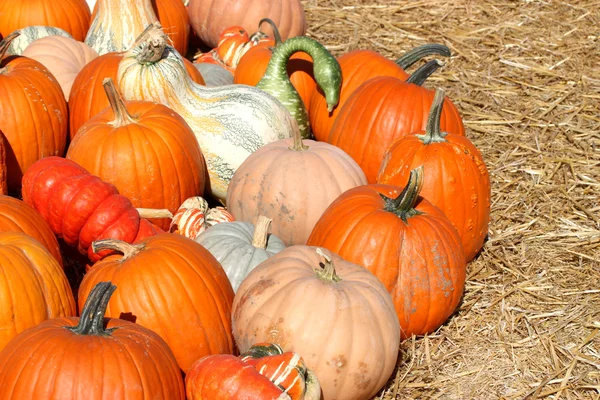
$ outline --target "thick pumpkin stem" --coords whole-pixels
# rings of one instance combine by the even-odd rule
[[[416,136],[426,144],[446,142],[445,136],[448,134],[445,132],[441,132],[440,123],[444,99],[445,99],[444,90],[438,88],[435,93],[434,99],[429,114],[425,134]]]
[[[396,60],[396,64],[405,70],[424,57],[430,55],[439,55],[447,57],[451,57],[451,51],[447,46],[439,44],[427,44],[419,46],[409,51],[402,56]]]
[[[132,244],[122,241],[114,239],[103,239],[92,242],[91,248],[94,253],[97,253],[104,250],[110,250],[118,252],[123,254],[122,260],[128,259],[134,256],[144,249],[144,244]]]
[[[275,40],[275,46],[277,46],[281,44],[282,43],[282,39],[279,31],[277,26],[271,19],[267,18],[262,18],[259,22],[258,28],[260,32],[262,24],[266,22],[271,28],[273,32],[274,42]]]
[[[12,41],[17,38],[20,34],[21,33],[18,30],[14,31],[3,39],[0,43],[0,61],[3,59]]]
[[[136,208],[141,218],[151,219],[154,218],[173,218],[173,214],[170,210],[166,209],[139,208]]]
[[[386,196],[382,195],[381,196],[385,203],[384,210],[395,214],[408,224],[408,218],[422,213],[414,208],[416,202],[423,184],[423,164],[415,169],[411,170],[408,183],[400,194],[396,199],[392,199]]]
[[[152,64],[161,60],[164,52],[169,42],[168,36],[163,32],[161,24],[157,21],[149,25],[138,37],[132,46],[132,48],[136,49],[136,60],[141,64]]]
[[[265,216],[261,215],[256,222],[253,236],[252,245],[257,248],[264,249],[266,248],[268,239],[268,230],[271,223],[273,220]]]
[[[70,330],[76,334],[83,335],[108,336],[116,328],[108,329],[104,329],[104,319],[106,311],[110,298],[117,287],[110,282],[99,282],[92,290],[89,295],[82,310],[78,325],[74,327],[70,326],[64,327]]]
[[[333,260],[319,248],[317,248],[316,251],[321,257],[323,261],[320,264],[322,268],[315,270],[317,275],[320,279],[328,283],[341,281],[341,277],[337,276],[333,262]]]
[[[431,60],[417,69],[406,81],[406,83],[411,83],[420,86],[436,71],[440,68],[442,64],[437,60]]]
[[[110,124],[115,127],[119,127],[124,126],[130,124],[136,123],[136,119],[129,113],[126,107],[123,99],[121,95],[118,91],[114,83],[113,79],[109,77],[103,80],[103,86],[111,108],[115,116],[115,118]]]

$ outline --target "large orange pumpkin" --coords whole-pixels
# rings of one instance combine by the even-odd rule
[[[354,50],[344,54],[338,58],[343,78],[339,101],[337,106],[332,112],[328,111],[327,103],[322,91],[315,87],[310,100],[310,122],[313,134],[317,140],[326,141],[330,131],[343,106],[352,94],[365,82],[375,77],[386,76],[394,77],[403,81],[410,76],[405,70],[425,56],[436,54],[450,57],[450,51],[446,46],[437,44],[426,44],[410,50],[394,62],[371,50]]]
[[[386,150],[395,139],[425,128],[430,108],[435,92],[420,86],[427,75],[421,75],[420,71],[428,71],[424,69],[416,72],[406,81],[391,77],[379,77],[371,79],[354,92],[339,113],[336,121],[327,138],[327,142],[339,147],[352,157],[364,171],[369,183],[376,182],[378,172]],[[465,132],[461,116],[452,102],[448,100],[441,119],[442,128],[446,131],[465,136]],[[434,60],[432,66],[440,65]]]
[[[83,41],[89,28],[91,15],[89,7],[85,0],[61,0],[58,2],[55,0],[28,0],[24,1],[6,0],[0,0],[0,33],[4,37],[16,30],[30,26],[48,26],[60,28],[72,35],[75,40],[79,41]]]
[[[0,350],[4,348],[17,334],[40,323],[49,318],[76,315],[76,305],[67,279],[62,268],[56,260],[40,242],[22,232],[0,232],[0,294]],[[5,387],[7,383],[0,378],[0,393]],[[0,398],[5,399],[9,398],[0,394]],[[5,365],[0,361],[0,369]]]
[[[184,119],[167,107],[153,102],[137,101],[124,102],[117,90],[112,79],[108,78],[103,81],[110,107],[102,111],[82,126],[70,144],[66,157],[76,162],[90,173],[115,186],[121,195],[126,196],[136,208],[169,209],[173,214],[185,200],[192,196],[201,196],[204,190],[206,170],[204,158],[193,132]],[[168,229],[170,222],[169,218],[152,221],[164,229]]]
[[[491,191],[489,175],[484,161],[480,152],[466,137],[452,133],[442,132],[440,128],[440,118],[442,111],[442,104],[446,105],[443,90],[439,89],[436,92],[426,129],[400,138],[392,144],[385,155],[377,180],[378,183],[400,186],[406,185],[409,178],[409,171],[419,165],[424,165],[427,171],[421,191],[421,195],[442,210],[457,230],[461,238],[467,262],[472,260],[481,248],[487,234],[490,215],[490,199]]]
[[[29,399],[34,400],[58,400],[62,399],[77,400],[123,400],[162,399],[185,400],[184,384],[178,367],[172,353],[164,341],[153,332],[137,324],[117,319],[104,320],[104,311],[115,286],[103,281],[95,287],[81,313],[81,318],[56,318],[45,321],[15,338],[0,354],[0,398],[7,400]]]
[[[181,369],[186,373],[195,361],[204,356],[212,354],[233,354],[234,348],[231,327],[231,309],[234,293],[226,274],[216,259],[203,247],[192,240],[176,234],[164,233],[147,239],[137,246],[117,241],[100,241],[93,244],[95,250],[107,249],[119,251],[123,254],[109,256],[96,263],[85,276],[80,286],[78,299],[81,306],[94,286],[99,282],[109,280],[115,283],[120,289],[113,297],[108,305],[106,316],[114,318],[135,319],[135,322],[154,331],[164,339],[172,350]]]
[[[69,98],[69,134],[71,139],[75,136],[77,132],[82,125],[109,105],[102,82],[106,78],[111,78],[117,83],[117,73],[119,64],[123,56],[123,53],[106,53],[96,58],[86,65],[79,73],[75,79],[72,86]],[[204,85],[204,80],[199,72],[188,59],[184,59],[186,69],[194,81]]]
[[[28,235],[37,240],[47,248],[61,266],[63,262],[57,238],[50,228],[48,224],[42,217],[38,211],[28,204],[11,196],[0,195],[0,232],[8,232],[12,231],[23,232]]]
[[[19,33],[12,33],[0,43],[0,103],[0,128],[8,143],[6,158],[8,188],[12,190],[20,188],[22,175],[32,164],[41,158],[49,156],[63,156],[66,144],[68,121],[67,105],[61,87],[54,77],[40,62],[24,57],[4,57],[7,47]]]
[[[368,185],[349,190],[340,196],[326,211],[316,225],[308,241],[309,245],[321,246],[339,254],[345,259],[365,267],[375,274],[387,288],[394,300],[403,338],[432,332],[445,322],[459,304],[464,288],[466,276],[466,266],[459,234],[442,211],[418,195],[423,179],[423,167],[411,171],[411,178],[404,190],[396,186],[382,185]]]

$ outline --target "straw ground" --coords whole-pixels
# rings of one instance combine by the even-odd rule
[[[404,341],[397,369],[378,399],[561,399],[600,399],[600,11],[600,1],[519,1],[475,0],[471,1],[305,0],[309,35],[319,40],[336,55],[358,48],[376,50],[392,60],[414,46],[430,42],[447,44],[454,55],[427,85],[444,88],[462,112],[468,136],[484,154],[492,180],[492,216],[489,237],[481,254],[468,267],[468,278],[463,303],[447,324],[433,334]]]

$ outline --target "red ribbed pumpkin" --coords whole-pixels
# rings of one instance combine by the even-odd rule
[[[20,188],[23,174],[34,162],[44,157],[65,154],[68,120],[67,105],[61,87],[54,77],[40,62],[24,57],[3,57],[11,41],[19,35],[16,31],[0,42],[0,100],[0,128],[8,143],[6,152],[7,183],[9,191]]]
[[[368,80],[380,76],[389,76],[405,81],[410,75],[404,70],[426,56],[436,54],[450,57],[450,51],[446,46],[435,44],[426,44],[413,49],[402,56],[394,62],[371,50],[354,50],[344,54],[338,58],[343,78],[339,101],[337,106],[329,113],[324,95],[320,89],[316,87],[311,94],[310,103],[310,123],[313,134],[317,140],[326,141],[330,131],[336,119],[345,103],[358,87]]]
[[[445,322],[457,307],[463,294],[466,276],[466,266],[461,242],[457,232],[442,211],[418,195],[423,179],[423,169],[419,167],[411,172],[411,178],[404,190],[396,186],[382,185],[368,185],[346,191],[327,209],[316,225],[308,241],[308,245],[324,247],[349,261],[366,267],[381,280],[392,296],[401,327],[402,338],[432,332]]]
[[[442,210],[457,230],[461,237],[467,263],[473,259],[481,248],[487,234],[490,215],[490,201],[491,191],[489,175],[481,153],[466,137],[451,133],[441,132],[440,125],[440,116],[442,112],[442,104],[446,105],[443,89],[436,92],[426,129],[403,137],[394,142],[386,153],[379,172],[378,183],[400,186],[407,185],[410,169],[423,165],[428,172],[425,176],[421,195]]]
[[[106,249],[117,251],[123,254],[108,256],[95,264],[87,273],[80,285],[78,299],[81,306],[97,282],[110,280],[120,288],[108,305],[106,316],[116,318],[134,318],[135,322],[154,331],[164,339],[172,350],[181,369],[186,373],[195,361],[206,355],[217,354],[231,354],[235,351],[231,328],[231,309],[234,293],[226,274],[220,264],[204,247],[192,240],[176,234],[166,233],[148,238],[136,246],[114,240],[97,241],[92,245],[95,251]]]
[[[55,0],[27,0],[23,1],[7,0],[0,0],[0,33],[4,37],[16,30],[30,26],[50,26],[60,28],[72,35],[75,40],[79,41],[83,41],[89,28],[90,24],[91,15],[89,7],[85,0],[61,0],[58,2]]]
[[[202,195],[204,191],[206,171],[204,158],[195,135],[184,119],[167,107],[157,103],[142,101],[123,101],[111,78],[106,78],[104,86],[110,107],[102,111],[82,126],[69,147],[66,158],[73,160],[89,172],[114,185],[122,196],[126,196],[136,208],[169,209],[173,214],[187,198]],[[152,220],[163,229],[169,229],[170,219]]]
[[[63,262],[58,242],[56,237],[46,221],[41,216],[38,211],[25,202],[9,196],[0,195],[0,232],[23,232],[29,236],[37,240],[48,249],[48,250],[62,267]]]
[[[386,150],[395,139],[425,128],[430,107],[433,101],[434,91],[420,87],[429,70],[425,67],[415,73],[405,82],[399,79],[390,77],[379,77],[371,79],[354,92],[342,109],[326,141],[340,148],[350,155],[364,171],[369,183],[375,183],[379,169]],[[442,128],[446,131],[465,136],[465,131],[461,116],[452,102],[448,100],[441,119]],[[433,67],[438,66],[437,61],[431,61]],[[421,71],[425,72],[422,76]]]

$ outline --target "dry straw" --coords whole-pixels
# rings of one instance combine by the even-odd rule
[[[462,112],[468,136],[484,154],[492,179],[492,219],[489,238],[482,253],[468,266],[468,280],[463,303],[448,323],[433,334],[404,341],[397,372],[376,399],[600,399],[600,0],[551,1],[517,0],[429,1],[353,0],[305,0],[310,36],[319,40],[336,55],[358,48],[375,50],[392,59],[415,46],[432,41],[449,45],[454,55],[429,83],[429,88],[443,87]]]

